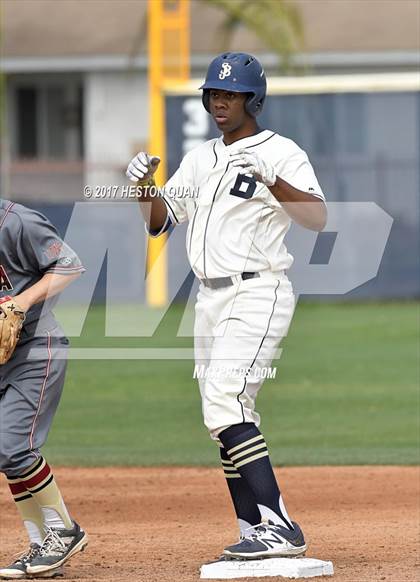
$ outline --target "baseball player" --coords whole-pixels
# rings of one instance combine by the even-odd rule
[[[194,335],[196,364],[205,367],[206,374],[199,380],[204,420],[210,434],[220,445],[221,461],[240,527],[240,542],[225,548],[224,555],[237,559],[301,555],[307,548],[301,528],[289,516],[273,472],[266,443],[259,429],[260,418],[255,409],[255,401],[262,384],[262,370],[270,365],[282,337],[286,336],[295,306],[293,291],[286,274],[293,261],[285,246],[284,239],[292,221],[319,232],[327,222],[324,197],[306,153],[292,141],[258,125],[255,118],[262,110],[266,94],[265,72],[256,58],[245,53],[226,53],[215,58],[209,66],[205,82],[201,87],[203,104],[223,134],[195,148],[187,154],[159,197],[153,197],[147,188],[154,184],[153,175],[160,160],[141,151],[129,164],[126,175],[141,187],[140,201],[150,235],[158,236],[172,226],[189,220],[186,241],[187,252],[192,269],[201,282],[197,298]],[[178,194],[183,187],[199,193],[193,199]]]
[[[46,439],[62,393],[66,367],[65,352],[69,343],[51,311],[55,296],[81,275],[84,269],[77,255],[60,238],[52,224],[42,215],[21,205],[0,198],[0,469],[5,475],[18,511],[29,536],[29,548],[10,565],[0,570],[0,579],[20,579],[28,577],[51,578],[62,574],[62,564],[87,545],[87,535],[70,516],[50,467],[40,450]]]

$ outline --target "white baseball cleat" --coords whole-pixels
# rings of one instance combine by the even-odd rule
[[[297,523],[291,522],[294,528],[292,531],[284,527],[275,524],[270,521],[264,522],[250,529],[249,535],[245,535],[238,543],[228,547],[224,550],[223,554],[227,557],[242,559],[249,559],[279,557],[294,557],[304,554],[307,548],[304,538],[303,533]]]
[[[22,579],[26,578],[26,569],[31,560],[37,556],[39,552],[40,547],[41,546],[35,543],[31,543],[29,549],[23,553],[18,556],[14,562],[7,567],[0,569],[0,579],[13,580],[18,579]]]
[[[77,553],[84,550],[88,543],[88,537],[85,531],[75,522],[73,522],[73,528],[69,529],[57,529],[49,528],[42,545],[39,549],[37,554],[29,563],[26,570],[29,576],[36,577],[42,574],[53,571],[61,566]]]
[[[7,567],[0,569],[0,580],[13,580],[28,579],[27,568],[33,559],[38,556],[39,552],[41,546],[35,543],[32,543],[28,550],[18,556],[14,562]],[[40,578],[55,578],[63,575],[63,568],[60,567],[38,576]]]

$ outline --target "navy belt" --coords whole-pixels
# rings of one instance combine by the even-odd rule
[[[206,279],[201,279],[201,282],[207,287],[213,289],[218,289],[234,285],[237,282],[241,280],[246,280],[260,277],[260,272],[244,272],[240,274],[232,276],[214,278]]]

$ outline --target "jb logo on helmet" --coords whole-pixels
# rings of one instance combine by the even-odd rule
[[[225,61],[222,65],[222,68],[219,74],[219,79],[221,79],[222,80],[231,75],[231,70],[232,68],[230,64],[226,62]]]

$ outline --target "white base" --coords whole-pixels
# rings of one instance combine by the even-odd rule
[[[309,558],[269,558],[257,560],[226,560],[222,558],[217,561],[203,565],[200,570],[201,575],[201,579],[230,579],[250,577],[263,577],[278,576],[286,578],[307,578],[334,574],[332,562]]]

